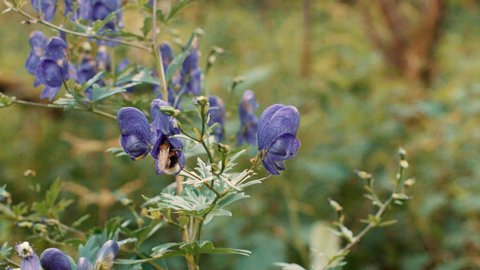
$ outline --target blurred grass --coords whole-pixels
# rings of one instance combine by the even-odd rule
[[[480,228],[478,217],[480,206],[480,169],[478,165],[480,128],[480,85],[477,78],[480,73],[480,6],[474,1],[449,1],[443,35],[435,52],[434,82],[427,88],[420,83],[403,78],[387,67],[366,36],[358,9],[341,1],[318,1],[313,5],[312,44],[312,75],[308,78],[300,78],[301,16],[301,1],[211,1],[196,1],[188,6],[172,24],[185,41],[196,26],[202,28],[206,34],[200,40],[203,64],[211,46],[216,45],[225,49],[206,79],[206,88],[227,101],[231,123],[227,127],[228,136],[232,141],[237,128],[236,103],[243,89],[250,88],[255,91],[262,109],[273,103],[291,104],[299,107],[302,117],[299,135],[302,145],[297,159],[287,162],[287,170],[281,177],[271,178],[264,184],[251,189],[252,197],[249,202],[234,209],[234,217],[222,219],[207,226],[206,237],[214,238],[219,243],[252,250],[255,255],[245,258],[211,256],[203,262],[205,269],[270,269],[275,261],[300,262],[301,255],[294,243],[295,238],[307,242],[310,228],[315,221],[333,219],[326,200],[329,196],[342,203],[347,212],[347,223],[358,229],[358,220],[368,213],[370,204],[362,198],[362,183],[356,179],[353,170],[360,169],[374,173],[380,186],[387,187],[396,167],[395,152],[400,145],[408,150],[411,167],[408,173],[418,181],[412,190],[413,200],[405,207],[392,213],[400,222],[392,227],[377,230],[366,238],[350,256],[346,269],[475,269],[479,268]],[[97,192],[103,188],[116,189],[134,179],[144,179],[144,187],[127,196],[138,203],[142,203],[140,194],[153,194],[170,182],[167,177],[155,178],[150,159],[135,163],[101,152],[77,155],[72,152],[72,146],[61,137],[64,131],[80,138],[103,141],[117,139],[118,133],[115,123],[80,112],[56,112],[15,106],[0,110],[0,184],[7,184],[16,201],[33,201],[41,196],[36,185],[46,188],[57,176],[66,181],[73,181]],[[40,90],[29,88],[34,79],[22,67],[27,54],[29,32],[42,27],[20,24],[21,18],[13,14],[0,15],[0,38],[2,45],[0,52],[0,80],[14,80],[31,96],[36,96]],[[129,214],[118,204],[103,210],[94,205],[75,204],[64,219],[74,220],[86,212],[93,214],[84,227],[95,225],[108,216]],[[19,241],[27,235],[14,233],[20,231],[0,221],[0,241]],[[231,96],[226,90],[237,75],[245,75],[247,79]],[[149,59],[133,51],[126,54],[137,63],[148,63]],[[36,177],[22,175],[26,169],[36,170]],[[118,47],[117,55],[123,55],[127,51]],[[165,233],[160,239],[176,238]],[[165,32],[164,37],[171,41],[171,36]],[[139,22],[133,17],[131,26]],[[66,191],[63,196],[74,196]]]

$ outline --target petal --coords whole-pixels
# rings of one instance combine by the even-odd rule
[[[139,110],[135,108],[131,107],[127,107],[120,109],[117,115],[117,119],[121,134],[121,144],[126,153],[133,159],[137,159],[145,156],[150,151],[151,143],[151,136],[152,136],[149,124],[147,119],[145,115]]]
[[[97,254],[96,264],[95,265],[95,269],[112,269],[115,258],[116,259],[119,249],[117,242],[112,240],[108,240],[108,241],[104,243],[102,247],[99,250]]]
[[[40,62],[37,68],[36,74],[41,83],[47,86],[54,87],[59,87],[62,85],[64,78],[65,75],[62,68],[54,61],[50,59],[47,59]]]
[[[295,135],[291,134],[284,134],[275,140],[275,142],[269,147],[267,155],[271,157],[272,159],[277,161],[281,161],[293,158],[297,155],[300,146],[300,142]]]
[[[42,254],[40,259],[42,267],[45,270],[71,270],[70,260],[69,259],[63,252],[58,249],[54,248],[50,248],[45,250]]]
[[[164,68],[167,68],[173,60],[173,51],[170,45],[166,43],[162,43],[164,44],[161,44],[159,49],[162,57]]]
[[[258,126],[258,150],[265,150],[273,144],[275,139],[285,134],[296,134],[298,129],[300,118],[298,110],[292,106],[288,106],[277,104],[269,107],[263,112],[260,118]]]
[[[39,48],[43,49],[46,45],[47,43],[47,39],[43,33],[39,31],[35,31],[30,34],[30,36],[29,41],[31,49],[34,50]]]
[[[224,139],[224,133],[225,111],[224,104],[221,98],[214,96],[209,97],[209,102],[210,106],[208,112],[210,116],[210,118],[208,124],[210,126],[216,123],[219,125],[213,130],[213,134],[219,142],[223,141]]]
[[[27,70],[30,74],[35,75],[39,64],[41,62],[40,58],[35,55],[34,53],[30,53],[26,61],[25,66]]]
[[[54,60],[65,59],[66,53],[67,45],[64,40],[59,37],[52,37],[49,41],[47,46],[46,49],[45,56]]]
[[[60,87],[54,87],[46,86],[42,92],[41,91],[40,98],[44,99],[47,98],[51,101],[53,100],[58,93]]]
[[[170,116],[165,115],[164,113],[159,110],[163,106],[170,106],[168,103],[160,99],[154,99],[151,104],[152,129],[161,131],[162,134],[168,135],[172,135],[172,130],[174,126],[175,122],[175,120]]]

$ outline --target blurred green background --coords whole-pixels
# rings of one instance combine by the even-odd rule
[[[193,1],[164,31],[165,40],[172,42],[172,31],[185,41],[196,27],[203,29],[204,33],[200,40],[201,62],[203,66],[212,45],[225,49],[204,81],[210,93],[223,97],[228,106],[227,138],[233,143],[238,124],[236,104],[244,89],[252,89],[256,94],[262,110],[272,103],[293,104],[301,111],[300,139],[302,146],[296,159],[287,162],[287,170],[279,177],[271,177],[264,184],[250,188],[251,199],[234,207],[232,218],[221,218],[206,226],[205,238],[212,238],[220,246],[230,246],[253,250],[250,257],[207,257],[202,263],[203,269],[272,269],[275,262],[292,262],[308,266],[309,246],[322,244],[325,240],[311,235],[313,224],[334,219],[335,215],[328,205],[327,198],[333,198],[344,206],[347,217],[346,222],[355,232],[362,228],[359,219],[365,218],[371,209],[369,201],[363,198],[362,184],[354,174],[356,168],[374,173],[378,186],[386,192],[397,167],[396,150],[401,146],[408,150],[409,174],[418,180],[410,192],[414,197],[406,206],[394,209],[388,216],[399,220],[394,226],[374,230],[349,254],[346,269],[480,269],[480,80],[480,1],[430,0],[376,0],[372,1],[338,0],[243,0],[221,1]],[[0,111],[0,185],[6,184],[15,202],[25,201],[30,203],[42,197],[45,189],[58,177],[65,183],[62,196],[77,199],[62,218],[68,223],[87,213],[92,214],[82,228],[100,225],[111,216],[131,214],[116,200],[126,196],[138,204],[144,202],[140,195],[153,195],[173,180],[169,176],[155,177],[151,159],[135,163],[104,152],[108,147],[118,146],[118,131],[115,122],[81,112],[62,112],[15,105]],[[26,100],[36,100],[40,90],[32,87],[33,79],[23,67],[28,53],[28,35],[34,29],[45,29],[40,26],[20,24],[22,17],[9,13],[0,16],[0,91]],[[29,233],[0,218],[0,242],[14,243],[27,238]],[[117,58],[125,57],[138,64],[151,64],[147,56],[118,47],[115,52]],[[140,28],[142,20],[126,13],[126,28]],[[233,79],[241,74],[246,80],[232,94],[227,91]],[[157,241],[175,241],[179,237],[168,230],[158,237]]]

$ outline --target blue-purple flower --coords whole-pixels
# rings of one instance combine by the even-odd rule
[[[225,110],[223,100],[216,96],[212,96],[210,97],[209,98],[209,104],[210,106],[208,112],[210,116],[210,118],[208,124],[210,126],[216,124],[212,132],[212,135],[214,135],[218,142],[222,142],[224,140]]]
[[[51,101],[56,96],[63,83],[69,76],[69,65],[66,56],[67,45],[64,40],[59,37],[53,37],[47,40],[43,34],[43,33],[36,31],[31,34],[30,39],[30,53],[26,61],[25,65],[28,72],[36,76],[35,86],[43,84],[45,87],[40,96],[42,98],[49,98]]]
[[[109,15],[115,12],[116,14],[115,18],[107,22],[98,32],[114,32],[123,27],[122,22],[121,4],[121,0],[78,0],[78,17],[93,22],[106,19]],[[100,44],[105,44],[112,46],[116,44],[112,42],[99,41]]]
[[[237,144],[240,145],[244,142],[252,145],[256,144],[257,138],[257,134],[258,118],[256,114],[259,106],[255,99],[255,94],[251,90],[247,90],[243,93],[241,101],[238,107],[239,116],[240,120],[240,128],[237,134]]]
[[[284,170],[285,168],[283,161],[295,157],[300,146],[300,142],[296,135],[299,127],[300,117],[298,110],[292,106],[287,106],[280,104],[276,104],[266,108],[260,117],[258,128],[258,150],[267,152],[263,160],[263,165],[271,174],[278,175],[280,170]]]
[[[200,68],[198,64],[199,55],[198,50],[198,42],[196,38],[192,47],[189,54],[186,58],[182,65],[181,74],[181,83],[184,93],[191,93],[196,96],[200,95],[201,89],[201,79],[202,73]]]
[[[55,14],[56,10],[56,5],[58,0],[31,0],[31,3],[33,7],[36,11],[41,12],[43,15],[44,20],[48,21],[52,20]]]
[[[105,269],[112,269],[113,265],[114,262],[117,256],[119,249],[117,242],[112,240],[108,240],[108,241],[104,243],[97,253],[97,257],[96,261],[95,268],[100,270]]]
[[[41,265],[44,270],[69,270],[73,269],[71,267],[69,258],[60,250],[55,248],[47,248],[41,255],[40,259]]]
[[[134,160],[144,158],[149,152],[155,160],[155,166],[156,172],[159,176],[164,173],[169,174],[176,174],[185,166],[185,158],[183,152],[183,142],[178,138],[171,137],[181,132],[177,127],[175,118],[165,115],[160,109],[165,106],[169,106],[168,102],[158,99],[152,100],[151,109],[152,124],[149,124],[146,116],[138,109],[131,107],[122,108],[117,115],[117,119],[121,134],[120,142],[125,152]]]

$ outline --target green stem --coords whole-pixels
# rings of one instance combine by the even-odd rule
[[[340,250],[334,255],[331,258],[327,263],[322,269],[325,270],[329,269],[329,268],[337,259],[346,255],[355,245],[359,243],[362,238],[372,229],[378,226],[376,225],[378,224],[368,223],[356,236],[352,238],[352,239],[345,247]],[[393,193],[382,205],[377,211],[374,215],[376,219],[380,221],[382,218],[384,214],[393,201]]]
[[[157,44],[157,29],[156,22],[157,4],[157,0],[153,0],[152,11],[152,47],[155,63],[156,66],[159,73],[159,76],[161,80],[162,94],[162,96],[163,100],[168,102],[168,96],[167,85],[164,67],[163,66],[163,61],[161,53],[159,53],[159,50]]]
[[[16,99],[12,100],[12,103],[29,106],[37,107],[41,108],[60,109],[66,110],[71,109],[81,111],[90,112],[110,119],[115,120],[116,120],[116,116],[111,114],[94,108],[92,108],[94,109],[82,107],[84,108],[77,107],[73,107],[73,108],[69,107],[61,106],[63,105],[49,104],[39,103],[21,100]]]

